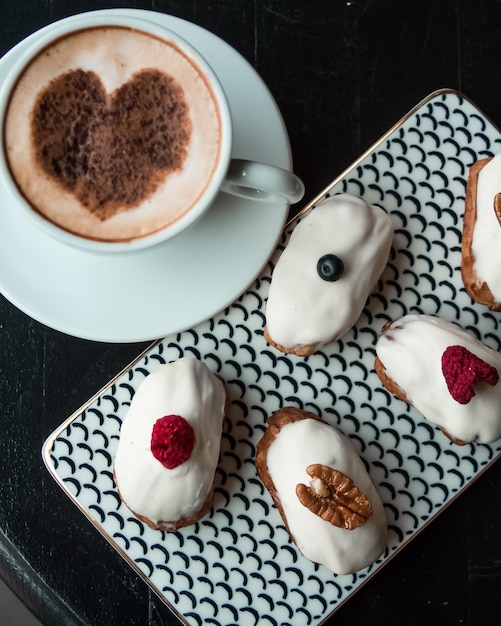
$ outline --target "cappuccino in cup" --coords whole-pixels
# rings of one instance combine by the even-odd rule
[[[176,34],[149,19],[97,11],[72,16],[41,29],[19,52],[0,84],[0,183],[9,191],[11,201],[2,208],[23,215],[45,233],[69,245],[95,252],[128,252],[156,245],[176,236],[205,215],[221,190],[247,200],[293,204],[304,196],[304,184],[294,173],[271,164],[231,158],[233,128],[228,101],[216,75],[198,51]]]
[[[222,111],[221,96],[215,93],[213,78],[173,38],[161,36],[154,28],[143,29],[117,24],[87,26],[64,32],[37,51],[18,75],[7,101],[4,119],[4,155],[13,182],[34,212],[58,228],[87,240],[105,242],[131,242],[170,228],[186,219],[213,185],[220,186],[229,158],[226,112]]]

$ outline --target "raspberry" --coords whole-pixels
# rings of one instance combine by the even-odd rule
[[[442,370],[450,395],[460,404],[466,404],[475,396],[474,385],[481,381],[484,381],[491,386],[496,385],[499,379],[499,375],[497,369],[474,354],[464,347],[457,345],[447,347],[442,356]]]
[[[157,420],[153,427],[151,439],[151,450],[154,457],[164,465],[167,469],[173,469],[185,462],[190,458],[195,442],[195,433],[192,427],[185,418],[178,415],[167,415]]]

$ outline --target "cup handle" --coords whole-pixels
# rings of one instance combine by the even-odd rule
[[[298,203],[303,197],[305,190],[304,185],[300,179],[293,173],[281,168],[263,163],[239,159],[231,159],[225,179],[221,187],[222,191],[241,198],[264,202],[276,202],[284,199],[288,204]]]

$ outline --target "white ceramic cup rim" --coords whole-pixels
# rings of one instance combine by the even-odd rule
[[[0,88],[0,122],[2,126],[2,146],[0,150],[0,175],[16,205],[13,210],[19,211],[49,235],[67,244],[95,252],[128,252],[151,247],[168,240],[183,231],[201,218],[207,211],[222,187],[230,160],[232,140],[232,125],[229,107],[226,96],[218,78],[203,57],[184,39],[169,29],[143,17],[109,15],[92,13],[85,13],[66,18],[49,25],[37,32],[33,42],[12,65]],[[203,195],[191,209],[174,223],[156,232],[127,242],[94,240],[71,232],[53,223],[34,209],[21,192],[12,177],[6,158],[3,137],[5,118],[11,92],[24,69],[38,53],[59,38],[83,29],[104,26],[116,26],[129,28],[144,32],[172,42],[182,50],[202,72],[208,81],[217,101],[221,123],[221,142],[219,158],[211,179]]]

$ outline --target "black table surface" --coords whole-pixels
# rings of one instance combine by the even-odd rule
[[[73,13],[109,7],[146,8],[178,16],[202,26],[228,42],[254,66],[269,87],[282,112],[289,133],[296,173],[306,182],[306,200],[313,198],[416,104],[436,88],[455,88],[473,100],[494,123],[501,124],[501,2],[497,0],[409,0],[313,0],[152,0],[148,2],[116,2],[45,0],[26,2],[0,1],[0,54],[5,53],[19,41],[42,26]],[[40,455],[42,443],[53,430],[143,350],[147,344],[110,344],[69,337],[31,319],[0,295],[0,575],[45,625],[153,625],[178,623],[168,609],[122,559],[49,477]],[[498,624],[501,609],[501,469],[499,462],[488,470],[328,620],[337,626],[360,624],[417,625],[426,624]]]

